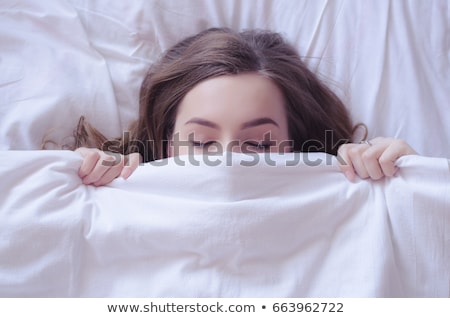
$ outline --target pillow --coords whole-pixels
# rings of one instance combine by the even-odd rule
[[[108,137],[118,137],[137,116],[139,88],[148,68],[164,50],[183,38],[209,27],[229,27],[239,30],[256,28],[273,30],[281,33],[296,46],[304,60],[343,100],[351,112],[355,123],[364,122],[369,128],[369,137],[388,136],[406,139],[421,155],[450,157],[450,112],[447,105],[450,99],[449,62],[449,44],[446,40],[448,3],[444,0],[410,2],[382,0],[374,2],[322,1],[245,1],[181,0],[114,2],[103,0],[86,1],[80,0],[35,2],[30,0],[11,5],[3,4],[0,37],[2,44],[0,83],[0,149],[40,149],[43,137],[60,145],[70,143],[72,133],[80,116],[84,115],[96,127]]]

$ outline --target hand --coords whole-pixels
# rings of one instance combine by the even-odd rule
[[[125,156],[117,153],[109,154],[97,149],[80,147],[74,151],[78,153],[83,157],[83,161],[79,169],[78,173],[84,184],[98,186],[106,185],[119,176],[126,179],[134,172],[141,162],[141,157],[139,153],[132,153]]]
[[[338,158],[340,169],[350,181],[354,181],[356,174],[363,179],[370,178],[374,180],[378,180],[385,176],[393,176],[398,169],[395,165],[395,161],[402,156],[406,155],[417,154],[407,143],[402,140],[390,138],[377,137],[367,143],[353,144],[355,143],[343,144],[338,150]]]

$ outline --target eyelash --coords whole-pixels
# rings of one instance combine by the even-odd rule
[[[203,143],[204,142],[195,141],[191,141],[192,146],[196,147],[200,147],[205,148],[215,143],[215,141],[211,141]]]
[[[266,150],[270,149],[271,145],[270,144],[258,143],[248,142],[243,143],[246,144],[259,150]],[[217,142],[214,141],[211,141],[203,143],[204,142],[196,141],[191,141],[192,146],[194,147],[198,147],[205,148]]]
[[[248,142],[244,143],[259,150],[266,150],[270,149],[271,145],[270,144],[258,143],[257,143]]]

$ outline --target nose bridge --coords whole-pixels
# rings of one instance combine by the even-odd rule
[[[242,152],[241,147],[241,145],[242,141],[238,139],[235,135],[230,132],[228,132],[221,138],[220,143],[222,146],[224,152]]]

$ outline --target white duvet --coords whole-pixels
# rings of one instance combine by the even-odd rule
[[[83,185],[77,175],[81,159],[76,153],[62,151],[5,151],[0,153],[0,296],[45,297],[358,297],[450,297],[450,181],[449,160],[408,155],[400,159],[398,176],[375,182],[362,180],[351,183],[339,172],[334,159],[324,154],[273,155],[269,158],[227,153],[222,156],[208,157],[209,163],[201,157],[181,157],[142,166],[127,180],[117,179],[111,185],[98,188]]]

